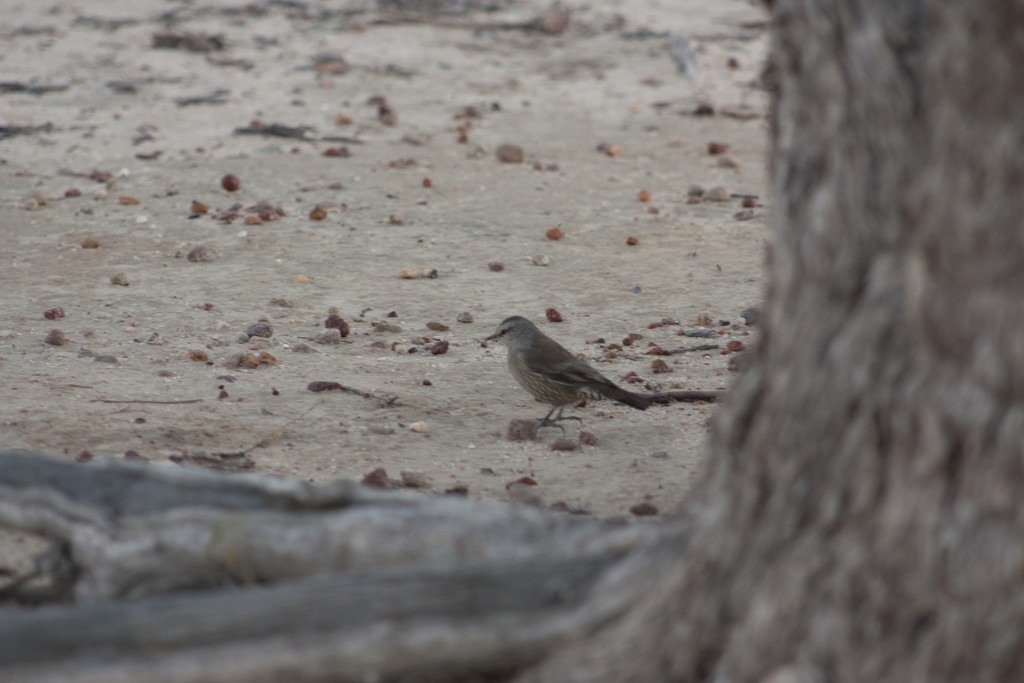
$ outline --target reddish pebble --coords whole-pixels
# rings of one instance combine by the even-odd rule
[[[363,485],[377,488],[386,489],[394,488],[394,486],[388,477],[385,469],[381,468],[377,468],[365,475],[362,481]]]
[[[536,420],[518,419],[510,421],[506,430],[506,439],[510,441],[532,441],[536,440],[537,434],[537,429]]]
[[[142,456],[134,450],[126,450],[123,456],[125,460],[146,461],[148,459]]]
[[[137,205],[141,203],[137,197],[131,196],[120,196],[118,200],[119,204],[124,205]]]
[[[717,155],[724,154],[729,148],[728,144],[717,142],[709,142],[707,147],[709,155]]]
[[[427,328],[433,331],[446,331],[450,329],[448,326],[440,322],[432,321],[425,324]]]
[[[428,177],[424,177],[422,181],[422,186],[425,188],[431,188],[433,185],[432,179]]]
[[[347,337],[350,332],[350,325],[342,318],[332,312],[324,322],[324,327],[330,329],[338,329],[342,338]]]
[[[53,329],[48,332],[45,337],[44,340],[46,344],[57,346],[62,346],[68,342],[66,335],[60,329]]]
[[[234,192],[240,190],[240,180],[235,174],[227,174],[222,177],[221,181],[221,185],[223,189],[229,192]]]
[[[64,196],[70,198],[78,197],[82,194],[80,190],[76,188],[70,188],[65,191]]]
[[[546,231],[545,236],[550,240],[559,240],[563,238],[565,233],[559,226],[555,226]]]
[[[574,451],[578,449],[579,445],[577,442],[564,438],[559,438],[552,442],[549,447],[549,450],[556,451]]]
[[[444,340],[439,340],[432,345],[429,352],[433,355],[441,355],[447,353],[449,346],[449,342]]]
[[[309,214],[309,217],[311,220],[318,221],[326,219],[327,215],[327,211],[323,207],[317,206],[312,209]]]
[[[349,157],[350,153],[347,147],[343,146],[333,147],[327,149],[323,152],[323,156],[330,157],[342,158]]]
[[[500,262],[489,262],[488,265],[489,270],[493,272],[502,272],[505,268],[504,264]]]
[[[637,195],[637,199],[641,202],[646,202],[650,201],[651,197],[650,192],[644,189],[639,191]]]
[[[539,485],[537,481],[531,477],[525,476],[510,482],[506,484],[506,491],[515,484],[520,484],[530,486],[534,486]]]
[[[653,516],[658,514],[658,508],[651,503],[643,502],[632,506],[629,510],[631,514],[638,516]]]
[[[651,369],[654,374],[661,374],[674,372],[673,368],[667,364],[663,359],[657,359],[651,363]]]
[[[95,457],[89,451],[83,450],[74,458],[78,462],[86,462],[90,461]]]
[[[272,387],[272,392],[271,390],[272,395],[277,396],[281,395],[278,389]]]
[[[548,308],[545,312],[546,317],[548,321],[554,323],[563,322],[563,317],[557,309],[552,308]]]
[[[44,319],[50,320],[61,319],[65,317],[65,311],[59,307],[55,307],[47,310],[43,312]]]
[[[757,207],[757,200],[752,197],[744,197],[741,203],[743,207],[748,208],[753,208]]]
[[[639,242],[638,238],[634,236],[629,236],[626,241],[626,244],[630,246],[636,246]]]
[[[593,434],[584,430],[579,433],[579,441],[581,445],[591,446],[595,446],[598,442],[598,438]]]
[[[742,341],[736,340],[730,340],[726,345],[726,349],[731,352],[738,352],[743,351],[745,347]]]

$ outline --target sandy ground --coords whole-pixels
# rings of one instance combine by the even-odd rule
[[[242,453],[253,471],[323,482],[384,469],[395,480],[406,470],[438,492],[464,487],[472,497],[508,500],[507,483],[530,475],[543,502],[614,517],[645,501],[665,513],[676,507],[703,465],[711,406],[680,404],[640,411],[602,401],[575,410],[598,443],[573,451],[549,450],[559,431],[544,429],[536,442],[509,442],[504,434],[511,419],[540,417],[546,410],[512,382],[503,347],[481,343],[504,316],[523,314],[616,382],[635,371],[652,388],[721,389],[730,383],[728,341],[751,343],[757,330],[743,325],[739,312],[759,302],[765,241],[765,93],[756,85],[767,43],[762,10],[749,1],[572,2],[569,30],[555,35],[513,26],[542,13],[546,5],[523,1],[502,12],[477,12],[426,21],[381,21],[382,14],[350,3],[108,1],[82,3],[5,2],[0,35],[0,81],[63,90],[0,93],[0,125],[49,127],[0,139],[0,361],[2,445],[69,457],[122,458],[128,450],[152,461]],[[153,34],[167,30],[222,36],[225,49],[206,52],[153,47]],[[687,190],[694,183],[763,199],[745,213],[740,200],[688,203]],[[668,31],[687,35],[696,50],[697,74],[682,75],[670,53]],[[310,127],[304,140],[233,133],[252,122]],[[397,396],[389,408],[352,393],[307,391],[318,379]],[[336,345],[316,342],[331,306],[350,324],[351,334]],[[243,220],[260,201],[285,210],[281,218],[254,225]],[[224,364],[250,348],[276,360],[253,369]],[[524,149],[524,163],[501,163],[495,154],[504,142]],[[651,341],[670,351],[714,343],[718,348],[656,356],[646,354]],[[175,100],[219,91],[223,102],[180,106]],[[707,319],[716,338],[679,336]],[[372,97],[384,97],[397,122],[382,121]],[[247,339],[248,327],[268,321],[272,337]],[[241,189],[229,194],[219,182],[228,172],[240,178]],[[726,161],[707,152],[711,141],[727,143]],[[643,337],[621,351],[608,346],[632,333]],[[67,336],[63,346],[44,342],[53,328]],[[701,102],[715,107],[711,117],[692,114]],[[449,341],[447,354],[429,352],[435,340]],[[565,322],[546,322],[547,308],[557,308]],[[206,203],[210,213],[193,216],[192,201]],[[437,277],[401,278],[410,267]],[[60,307],[65,317],[48,321],[43,311]],[[209,261],[186,258],[201,245]],[[317,55],[341,57],[314,68]],[[654,374],[657,359],[674,372]],[[344,145],[350,156],[323,155]],[[565,237],[546,239],[556,225]],[[309,218],[318,205],[327,217]]]

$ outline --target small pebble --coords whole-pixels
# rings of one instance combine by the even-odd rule
[[[205,362],[209,360],[207,352],[203,350],[192,349],[187,351],[187,354],[190,360],[198,362]]]
[[[55,307],[47,310],[43,312],[43,317],[48,320],[61,319],[65,317],[65,312],[63,308],[59,307]]]
[[[423,433],[427,432],[427,424],[423,421],[416,421],[409,425],[410,431],[417,433]]]
[[[401,327],[395,324],[386,322],[379,322],[373,329],[375,333],[381,334],[396,333],[403,331]]]
[[[760,312],[758,308],[754,307],[749,307],[742,312],[740,316],[748,326],[755,326],[759,323]]]
[[[206,214],[209,210],[209,206],[206,204],[197,200],[193,200],[190,206],[190,213],[198,215]]]
[[[651,457],[657,459],[663,459],[668,457],[668,452],[664,450],[656,450],[651,453]]]
[[[390,215],[388,220],[389,224],[398,226],[405,225],[407,221],[404,214],[400,212],[397,212]]]
[[[65,334],[60,329],[53,329],[48,332],[44,338],[44,343],[55,346],[61,346],[69,342]]]
[[[654,374],[660,374],[671,373],[675,370],[670,366],[662,359],[655,359],[651,364],[651,369]]]
[[[556,451],[574,451],[578,449],[579,445],[577,442],[566,438],[558,438],[549,445],[549,450]]]
[[[555,241],[559,240],[563,238],[565,234],[559,225],[551,228],[546,231],[545,235],[547,239]]]
[[[628,238],[627,236],[626,244],[629,246],[636,246],[639,242],[638,238],[634,236],[629,236]]]
[[[523,163],[525,156],[523,149],[517,145],[509,144],[502,144],[497,148],[496,153],[498,160],[504,163]]]
[[[706,191],[704,187],[698,184],[691,184],[688,189],[687,194],[690,196],[702,197]]]
[[[81,248],[86,249],[95,249],[99,248],[100,244],[96,239],[92,238],[84,238],[80,244]]]
[[[726,345],[726,349],[731,352],[738,352],[743,351],[745,347],[742,341],[738,340],[730,340]]]
[[[707,150],[709,155],[720,155],[725,153],[729,149],[729,145],[724,143],[718,142],[709,142],[707,146]]]
[[[730,192],[723,186],[717,186],[707,190],[703,197],[704,201],[719,202],[725,202],[730,200]]]
[[[736,160],[729,156],[720,156],[717,160],[716,165],[722,168],[735,169],[739,168],[739,164]]]
[[[463,311],[456,316],[456,320],[461,323],[472,323],[474,320],[473,314],[467,311]]]
[[[633,506],[629,510],[631,514],[638,516],[653,516],[659,513],[658,508],[652,504],[646,502],[642,502]]]
[[[330,329],[336,329],[339,331],[340,337],[347,337],[350,332],[350,326],[345,320],[335,313],[330,313],[324,323],[324,327]]]
[[[439,355],[446,354],[449,348],[449,342],[445,340],[439,340],[433,344],[430,348],[430,353],[433,355]]]
[[[651,193],[647,190],[640,190],[637,195],[638,201],[643,202],[649,202],[651,198]]]
[[[342,336],[340,332],[337,328],[329,328],[319,333],[314,337],[314,341],[319,344],[338,344],[341,342]]]
[[[247,328],[246,333],[249,337],[259,337],[268,338],[273,335],[273,330],[270,324],[266,322],[258,322],[251,325]]]
[[[598,443],[598,438],[593,434],[587,431],[581,431],[579,434],[579,441],[581,445],[592,446],[596,446]]]
[[[552,35],[564,33],[569,27],[571,15],[568,10],[557,7],[552,7],[543,12],[537,21],[539,28],[545,33]]]
[[[222,177],[221,181],[221,185],[223,189],[229,192],[234,192],[240,190],[240,180],[235,174],[227,174]]]
[[[400,270],[399,273],[400,278],[405,279],[416,279],[422,277],[423,275],[420,269],[413,267],[405,267]]]
[[[545,312],[545,316],[549,322],[556,323],[563,322],[563,317],[557,309],[553,308],[548,308]]]
[[[103,355],[98,355],[94,356],[93,361],[98,362],[112,364],[118,364],[119,362],[117,358],[112,355],[107,354]]]
[[[127,276],[124,272],[120,272],[110,277],[111,284],[121,286],[129,286],[129,281]]]
[[[489,270],[493,272],[502,272],[505,268],[504,264],[500,262],[489,262],[488,265]]]
[[[550,256],[545,255],[542,254],[538,255],[534,255],[529,257],[529,259],[534,265],[539,266],[548,266],[551,262]]]
[[[535,420],[517,419],[509,422],[506,431],[506,439],[509,441],[535,441],[537,436],[537,426]]]
[[[430,481],[425,473],[416,471],[402,470],[400,476],[402,485],[409,488],[415,488],[424,489],[430,487]]]
[[[448,326],[440,322],[432,321],[425,324],[427,328],[433,331],[446,331],[450,329]]]
[[[186,257],[189,262],[208,262],[213,260],[216,256],[216,252],[213,248],[202,245],[197,245],[189,251]]]
[[[382,468],[377,468],[364,476],[361,483],[366,486],[383,489],[390,489],[394,488],[394,484],[390,480],[387,475],[386,470]]]
[[[316,206],[309,212],[308,217],[312,220],[317,221],[321,221],[327,218],[327,213],[326,209],[320,206]]]

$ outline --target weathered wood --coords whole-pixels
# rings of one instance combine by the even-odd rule
[[[335,572],[394,566],[453,567],[484,561],[553,560],[623,551],[659,540],[666,532],[660,523],[644,521],[606,521],[537,509],[418,493],[380,491],[348,482],[322,487],[257,475],[231,475],[189,468],[115,461],[79,464],[28,453],[0,452],[0,524],[56,539],[68,566],[54,565],[73,581],[67,590],[78,600],[136,597],[184,589],[269,582]]]
[[[344,483],[323,488],[272,478],[113,461],[76,464],[36,454],[0,451],[0,524],[47,535],[60,542],[62,562],[52,566],[65,573],[77,604],[24,611],[0,610],[0,680],[5,682],[126,683],[142,680],[193,683],[240,681],[450,681],[502,677],[539,661],[561,645],[585,637],[628,610],[656,575],[650,557],[675,557],[686,540],[678,525],[653,522],[608,522],[534,509],[419,494],[384,492]]]
[[[631,575],[617,554],[573,560],[487,563],[459,569],[394,568],[365,573],[316,577],[276,585],[66,607],[48,607],[25,613],[0,613],[0,679],[8,683],[88,683],[280,681],[418,681],[478,680],[520,669],[567,642],[582,638],[627,609],[646,584],[626,578]]]

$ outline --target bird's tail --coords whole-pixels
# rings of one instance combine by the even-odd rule
[[[639,410],[645,410],[650,406],[650,401],[645,397],[636,393],[630,392],[612,384],[601,387],[601,393],[607,398]]]

